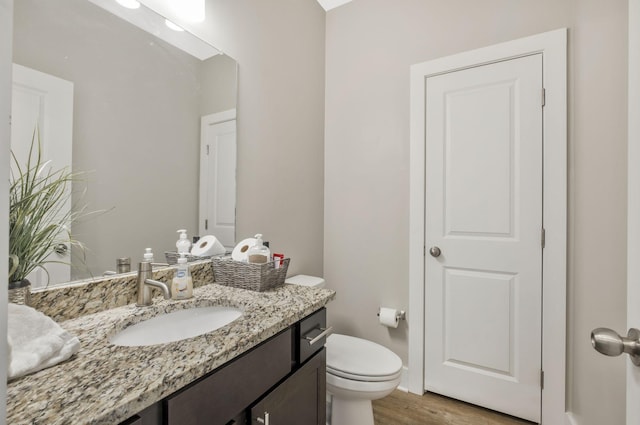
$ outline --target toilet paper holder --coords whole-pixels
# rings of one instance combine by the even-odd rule
[[[403,310],[401,310],[396,313],[396,319],[399,320],[406,320],[406,312]],[[377,314],[378,318],[380,315],[380,307]]]

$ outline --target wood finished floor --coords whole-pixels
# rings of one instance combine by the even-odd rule
[[[431,393],[420,396],[396,390],[386,398],[374,401],[373,406],[375,425],[532,425],[532,423],[445,397]]]

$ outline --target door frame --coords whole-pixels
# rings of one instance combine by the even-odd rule
[[[426,77],[538,53],[543,54],[543,83],[547,94],[543,111],[543,220],[546,233],[545,247],[543,251],[542,344],[542,362],[544,373],[544,390],[542,394],[542,424],[560,424],[565,422],[566,340],[566,279],[567,223],[567,28],[552,31],[417,64],[411,66],[410,117],[410,182],[409,287],[410,299],[408,319],[409,329],[409,350],[407,386],[411,393],[424,394],[424,347],[425,293],[424,286],[425,272],[425,227],[424,223],[426,207],[425,196],[425,101]]]
[[[640,124],[636,119],[640,111],[640,0],[629,0],[628,61],[628,171],[627,242],[627,328],[640,327],[640,314],[637,309],[637,302],[640,298],[640,265],[637,261],[640,251],[640,167],[637,166],[640,161]],[[627,358],[626,409],[626,421],[627,425],[636,424],[640,419],[640,405],[636,402],[640,396],[640,368],[635,366]]]

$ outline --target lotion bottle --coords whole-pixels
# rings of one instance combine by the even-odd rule
[[[172,298],[178,300],[190,298],[193,296],[193,284],[186,258],[183,253],[177,261],[177,267],[175,275],[172,281],[171,294],[172,292]]]
[[[248,263],[267,263],[270,259],[270,252],[269,248],[263,245],[262,234],[255,234],[256,244],[250,247],[247,252]]]
[[[187,231],[183,229],[176,231],[181,235],[176,243],[176,246],[178,255],[185,254],[185,255],[189,254],[191,246],[191,242],[189,240],[187,236]]]

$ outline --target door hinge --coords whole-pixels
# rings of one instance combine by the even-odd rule
[[[205,230],[208,230],[208,219],[205,219]]]
[[[544,250],[546,243],[546,232],[544,228],[542,228],[541,231],[541,246]]]
[[[541,104],[543,108],[546,104],[546,89],[544,88],[542,88],[541,97]]]
[[[206,155],[210,155],[210,145],[206,145]]]
[[[541,389],[544,389],[544,371],[542,370],[540,370],[540,385]]]
[[[427,256],[426,255],[426,245],[423,245],[423,257]]]

